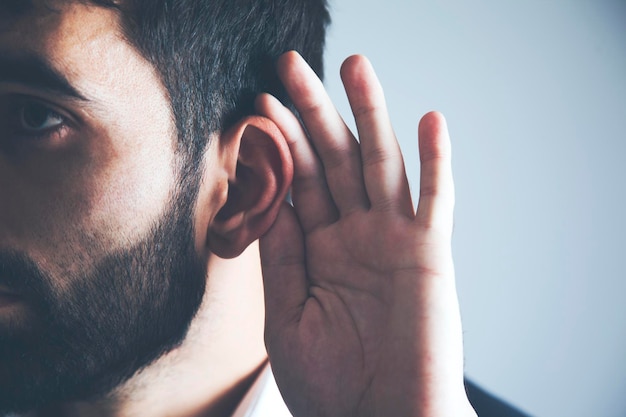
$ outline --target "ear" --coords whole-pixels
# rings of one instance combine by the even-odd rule
[[[220,136],[218,143],[226,149],[225,168],[228,174],[228,190],[226,199],[209,226],[207,241],[210,251],[223,258],[233,258],[242,253],[248,245],[259,238],[271,227],[286,196],[293,178],[293,163],[287,142],[279,129],[270,119],[259,116],[248,116]]]

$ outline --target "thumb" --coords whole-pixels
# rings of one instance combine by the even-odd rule
[[[301,312],[308,295],[303,234],[292,205],[283,202],[274,224],[260,240],[260,253],[264,285],[266,316],[266,340],[271,339],[278,333],[295,324],[300,320]]]

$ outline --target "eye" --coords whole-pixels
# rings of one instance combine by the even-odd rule
[[[17,104],[16,112],[18,128],[20,128],[25,134],[37,134],[63,126],[64,118],[44,104],[36,101],[29,100],[25,100]]]
[[[5,143],[22,144],[50,144],[66,137],[74,123],[74,119],[56,105],[35,97],[17,94],[0,95],[0,132],[4,138]]]

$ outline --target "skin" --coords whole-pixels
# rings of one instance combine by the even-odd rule
[[[450,163],[450,144],[444,118],[436,112],[425,115],[420,124],[421,188],[417,212],[413,208],[401,155],[386,112],[382,90],[368,61],[360,55],[347,59],[341,74],[357,121],[360,144],[348,131],[315,75],[295,52],[282,56],[277,71],[303,117],[308,137],[293,115],[267,94],[257,98],[258,115],[245,118],[215,137],[206,154],[202,183],[194,212],[194,244],[208,271],[206,296],[183,344],[99,400],[54,405],[32,415],[105,416],[228,416],[266,360],[263,333],[277,382],[294,416],[475,416],[464,393],[461,329],[450,246],[454,194]],[[164,91],[151,66],[120,38],[114,14],[103,9],[62,2],[56,14],[38,6],[35,13],[16,21],[0,21],[0,50],[29,50],[45,58],[89,99],[89,104],[67,100],[27,86],[0,83],[1,98],[17,93],[45,101],[79,121],[45,140],[23,145],[14,153],[0,152],[0,192],[7,197],[0,205],[0,247],[25,251],[63,285],[72,270],[89,267],[109,251],[137,240],[161,214],[174,187],[176,163],[172,117]],[[0,324],[28,326],[29,305],[18,302],[0,307]],[[293,207],[282,201],[292,185]],[[254,175],[237,177],[242,167]]]
[[[261,239],[261,254],[266,290],[267,318],[266,341],[279,387],[295,416],[475,416],[464,392],[463,379],[461,327],[450,244],[454,199],[450,157],[450,142],[444,118],[440,113],[428,113],[419,124],[421,179],[418,209],[414,212],[402,157],[387,115],[382,89],[367,58],[355,55],[344,62],[341,73],[359,132],[359,143],[345,126],[313,72],[296,53],[287,53],[278,64],[279,74],[303,119],[310,142],[292,114],[268,95],[258,99],[259,112],[275,120],[288,139],[294,160],[293,207],[285,203],[271,231]]]
[[[4,19],[0,24],[0,48],[7,52],[28,51],[43,57],[90,101],[82,103],[32,86],[6,82],[0,85],[1,103],[10,103],[16,95],[43,102],[72,122],[58,131],[37,140],[20,140],[16,151],[0,153],[0,192],[3,197],[0,206],[0,247],[25,253],[54,278],[54,284],[62,289],[77,270],[87,270],[110,252],[138,241],[163,211],[175,183],[174,127],[167,98],[153,68],[122,39],[117,29],[117,17],[106,10],[72,3],[50,4],[59,10],[53,13],[38,2],[32,13],[17,20]],[[51,415],[109,415],[113,410],[118,415],[175,414],[192,415],[200,410],[221,413],[234,407],[249,378],[266,359],[262,338],[263,306],[259,261],[253,245],[234,262],[226,262],[212,255],[208,236],[224,234],[213,218],[226,202],[229,180],[236,167],[239,148],[238,138],[227,136],[243,132],[244,123],[224,136],[223,146],[209,148],[203,182],[194,216],[196,227],[195,245],[199,255],[209,267],[211,278],[205,296],[207,302],[202,306],[183,346],[163,357],[148,370],[129,381],[105,399],[92,403],[64,404]],[[19,329],[33,327],[40,319],[27,302],[18,302],[0,307],[0,326]],[[13,115],[3,106],[0,118],[2,144],[11,139]],[[225,250],[229,242],[215,246]]]
[[[47,59],[81,91],[86,93],[89,103],[81,103],[23,85],[8,83],[3,86],[2,95],[16,94],[50,102],[54,109],[71,120],[73,125],[52,134],[44,140],[24,140],[12,154],[3,156],[0,179],[3,193],[13,197],[4,201],[0,208],[3,246],[25,251],[54,274],[64,274],[74,267],[88,268],[103,257],[102,247],[113,249],[135,240],[135,236],[146,232],[165,204],[171,192],[174,167],[173,153],[163,151],[171,147],[174,133],[169,122],[171,115],[162,89],[154,91],[158,81],[155,73],[130,47],[126,46],[112,28],[115,23],[110,13],[83,12],[79,7],[63,7],[64,13],[49,12],[39,5],[32,14],[17,21],[2,22],[0,40],[3,50],[14,51],[30,51]],[[75,260],[78,246],[87,254],[78,264]],[[154,121],[141,118],[143,112],[153,115]],[[132,96],[125,94],[128,88],[138,92]]]

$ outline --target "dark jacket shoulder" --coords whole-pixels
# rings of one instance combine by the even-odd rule
[[[486,391],[471,381],[467,380],[465,382],[467,395],[475,410],[479,417],[530,417],[530,415],[523,412],[509,404],[499,399]]]

